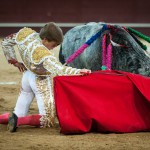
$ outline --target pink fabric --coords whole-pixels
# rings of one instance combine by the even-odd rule
[[[37,115],[39,114],[36,115],[36,114],[33,115],[31,115],[23,117],[19,117],[18,119],[17,126],[26,125],[35,126],[39,127],[40,125],[40,121],[41,115]]]
[[[1,114],[0,117],[0,124],[7,124],[8,123],[9,113],[3,113],[5,114]]]
[[[26,125],[35,126],[39,127],[40,125],[40,118],[43,116],[36,114],[32,114],[34,115],[31,115],[23,117],[18,117],[18,119],[17,126]],[[10,113],[3,113],[5,114],[1,114],[0,117],[0,124],[8,124],[8,121]]]

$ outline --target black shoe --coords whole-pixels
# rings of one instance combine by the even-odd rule
[[[17,122],[18,118],[16,114],[14,113],[13,113],[9,116],[8,125],[8,130],[11,132],[16,132],[17,126]]]

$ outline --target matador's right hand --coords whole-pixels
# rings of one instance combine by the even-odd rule
[[[85,69],[81,69],[80,72],[81,75],[87,75],[91,73],[91,70]]]

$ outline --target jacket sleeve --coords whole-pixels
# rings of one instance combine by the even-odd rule
[[[15,44],[16,46],[16,41],[15,40],[16,34],[12,34],[8,36],[3,39],[1,43],[2,47],[2,49],[6,58],[9,63],[14,64],[16,62],[17,62],[16,54],[14,48]]]
[[[73,75],[80,74],[81,69],[78,69],[62,65],[56,58],[57,57],[51,56],[47,58],[46,58],[43,63],[43,67],[48,71],[54,76],[61,75]]]

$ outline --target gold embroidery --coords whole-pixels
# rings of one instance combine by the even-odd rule
[[[52,55],[51,54],[48,49],[47,49],[43,46],[39,46],[41,47],[37,47],[34,51],[32,55],[32,58],[35,63],[39,63],[44,57],[48,56]]]
[[[25,28],[27,27],[23,28],[24,29],[20,30],[17,36],[16,40],[19,42],[23,41],[25,38],[34,32],[36,32],[30,28]]]
[[[46,114],[42,116],[41,121],[41,125],[44,127],[51,127],[55,126],[56,114],[54,101],[53,92],[53,79],[49,77],[47,77],[43,79],[41,77],[37,77],[36,79],[36,83],[38,90],[39,91],[44,103],[44,107],[46,112]]]

